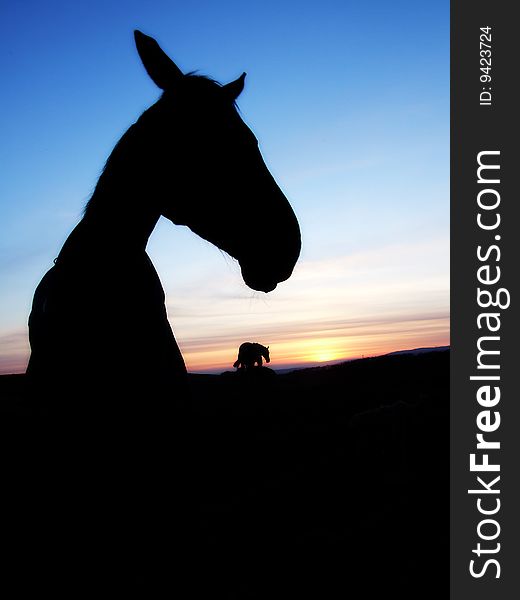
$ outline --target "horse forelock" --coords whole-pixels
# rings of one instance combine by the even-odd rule
[[[167,99],[184,98],[189,101],[199,101],[210,100],[218,102],[221,99],[222,104],[233,107],[238,112],[240,112],[236,100],[231,100],[222,95],[221,91],[225,86],[215,79],[206,75],[198,73],[197,71],[193,71],[184,75],[181,85],[174,91],[165,91],[162,96]]]

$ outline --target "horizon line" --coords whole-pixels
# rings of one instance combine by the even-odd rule
[[[422,352],[433,351],[447,350],[451,348],[451,344],[443,344],[445,345],[419,347],[396,350],[379,354],[365,355],[335,359],[328,361],[313,361],[294,363],[283,363],[276,366],[269,366],[269,368],[275,371],[298,370],[309,368],[323,367],[361,360],[386,356],[402,353]],[[223,372],[233,372],[232,367],[223,371],[221,367],[209,367],[205,369],[188,370],[188,374],[198,375],[222,373]]]

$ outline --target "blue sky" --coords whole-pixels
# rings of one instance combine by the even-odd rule
[[[297,363],[340,358],[420,345],[449,343],[449,2],[416,2],[349,1],[175,2],[92,1],[86,2],[44,2],[3,3],[0,60],[3,80],[0,117],[0,156],[3,172],[0,182],[0,372],[23,371],[28,353],[26,322],[34,289],[78,219],[109,153],[121,135],[159,95],[139,61],[131,34],[135,27],[154,37],[184,71],[198,70],[224,83],[247,71],[246,88],[238,102],[244,118],[258,137],[266,163],[293,205],[303,232],[303,255],[292,279],[267,296],[251,292],[243,283],[236,263],[185,229],[160,221],[148,248],[165,287],[170,321],[190,369],[222,368],[240,342],[253,337],[272,346],[273,363]]]

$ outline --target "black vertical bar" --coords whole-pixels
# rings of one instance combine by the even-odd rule
[[[520,467],[520,427],[519,360],[520,252],[520,194],[516,188],[520,173],[519,130],[519,109],[516,92],[520,70],[518,45],[520,38],[514,3],[476,0],[453,0],[451,6],[451,315],[452,323],[451,392],[451,600],[507,599],[520,598]],[[501,287],[510,293],[510,307],[484,308],[478,305],[477,291],[479,287],[495,295]],[[477,390],[487,384],[500,387],[500,402],[493,408],[482,406],[477,400]],[[479,412],[490,409],[490,417],[496,425],[495,411],[500,413],[500,424],[496,431],[483,433],[476,424]],[[475,454],[477,463],[487,454],[489,462],[500,466],[500,471],[479,472],[470,470],[470,454]],[[480,357],[484,365],[499,364],[497,369],[478,368],[478,340],[483,336],[496,336],[500,339],[481,341],[481,346],[501,353]],[[495,285],[478,282],[478,268],[490,265],[489,280],[497,275],[496,267],[500,266],[500,279]],[[487,151],[500,152],[481,156],[482,161],[501,168],[480,171],[486,182],[478,182],[478,154]],[[500,441],[500,449],[477,449],[477,433],[482,433],[485,440]],[[468,490],[484,490],[477,477],[490,484],[498,475],[501,479],[492,487],[493,493],[469,494]],[[479,314],[497,312],[500,317],[491,319],[497,331],[489,332],[485,319],[478,320]],[[485,189],[492,190],[481,195],[481,203],[492,205],[493,198],[500,198],[499,206],[493,210],[478,208],[478,193]],[[495,229],[486,230],[479,226],[477,219],[480,211],[483,224],[493,224],[500,213],[500,225]],[[491,250],[488,260],[480,260],[476,253],[479,245],[482,257],[493,244],[500,250]],[[500,376],[500,381],[471,380],[470,376]],[[479,513],[478,498],[481,508],[490,512],[500,506],[495,515]],[[500,529],[494,540],[479,537],[479,522],[480,533],[490,538]],[[469,568],[472,559],[474,572],[481,577],[472,576]],[[479,542],[486,553],[477,554]],[[507,295],[504,291],[500,297],[504,306]],[[489,183],[495,179],[500,179],[500,183]]]

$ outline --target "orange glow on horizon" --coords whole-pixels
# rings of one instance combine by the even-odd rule
[[[214,372],[232,371],[241,342],[250,341],[270,346],[271,368],[302,367],[381,355],[400,350],[449,345],[449,283],[444,272],[425,273],[425,265],[434,256],[444,255],[448,246],[444,239],[439,241],[389,246],[382,251],[373,249],[357,254],[301,263],[288,283],[268,296],[251,296],[237,285],[233,273],[226,278],[205,274],[203,281],[198,275],[189,285],[174,292],[167,291],[167,307],[175,337],[189,372]],[[29,354],[27,327],[6,332],[0,339],[0,373],[24,372]],[[395,265],[408,264],[410,271],[401,272]],[[225,291],[218,295],[214,291],[224,287]]]
[[[427,335],[423,337],[417,335],[403,335],[398,338],[389,338],[382,340],[371,339],[366,335],[333,338],[324,338],[304,340],[284,340],[270,345],[271,367],[278,368],[293,366],[302,366],[345,361],[364,357],[377,356],[395,351],[425,347],[446,346],[450,344],[448,335]],[[233,370],[233,363],[236,359],[239,343],[233,348],[216,348],[204,351],[184,351],[183,353],[188,371],[195,372]]]
[[[388,332],[382,335],[366,332],[355,335],[341,334],[336,337],[327,337],[302,339],[282,336],[277,340],[272,337],[264,343],[269,344],[271,361],[269,368],[301,367],[339,362],[366,357],[378,356],[395,351],[426,347],[448,346],[450,342],[449,337],[449,327],[446,321],[445,327],[403,331],[398,335],[388,336]],[[232,371],[240,343],[244,340],[238,337],[206,347],[200,343],[189,342],[181,345],[182,354],[189,372],[205,372]],[[27,363],[27,343],[23,336],[23,353],[9,362],[5,361],[3,373],[24,373]],[[262,344],[262,339],[257,340]]]

